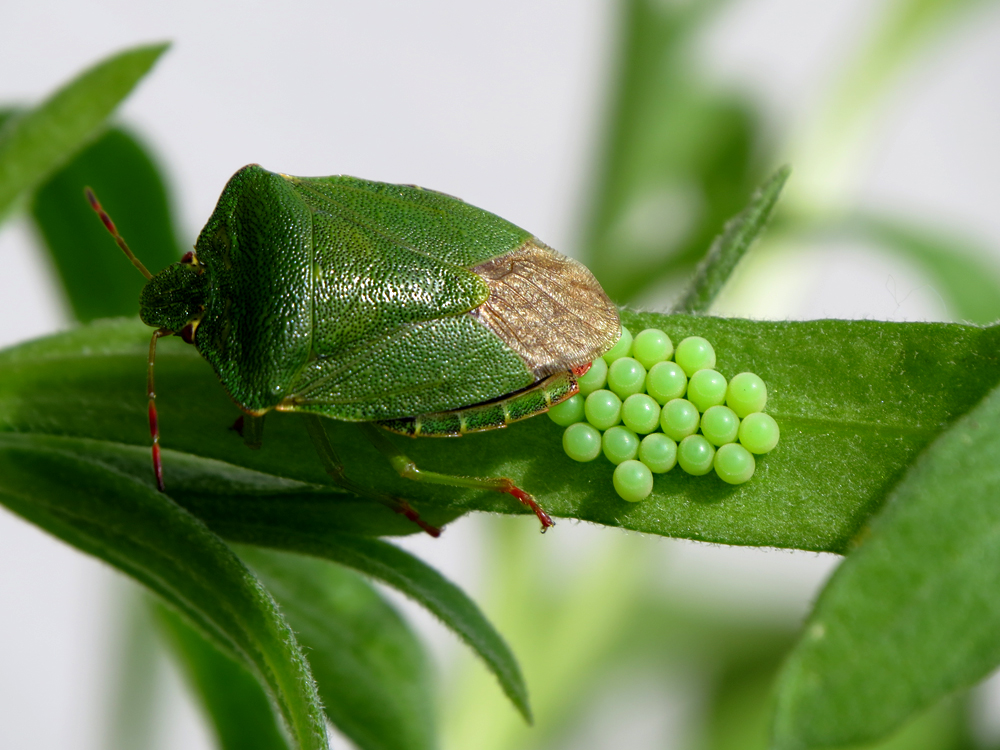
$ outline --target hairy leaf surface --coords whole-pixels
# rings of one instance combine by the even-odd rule
[[[760,459],[753,480],[735,488],[711,476],[694,478],[676,470],[655,480],[652,498],[635,505],[619,500],[611,485],[612,466],[601,459],[584,465],[573,462],[561,451],[561,430],[543,415],[502,430],[456,438],[413,440],[391,436],[420,466],[464,475],[509,475],[556,515],[671,536],[734,544],[759,545],[844,552],[909,464],[949,424],[972,408],[995,383],[1000,372],[1000,329],[950,324],[902,324],[866,321],[766,322],[703,317],[624,313],[624,321],[633,331],[650,326],[662,328],[676,340],[695,333],[712,341],[718,353],[718,370],[730,377],[746,369],[758,373],[769,387],[768,411],[778,422],[783,436],[776,450]],[[277,529],[385,534],[414,532],[413,525],[386,508],[332,489],[297,414],[271,414],[266,421],[263,450],[250,452],[229,428],[238,413],[195,350],[173,339],[163,344],[156,373],[167,487],[174,498],[214,525],[232,520],[274,523]],[[143,385],[148,330],[134,321],[114,321],[24,345],[0,355],[0,430],[92,439],[118,455],[119,468],[152,483],[145,450],[149,441]],[[401,479],[352,424],[330,421],[328,431],[352,478],[378,490],[408,498],[431,523],[441,523],[466,511],[526,512],[506,495],[422,484]]]

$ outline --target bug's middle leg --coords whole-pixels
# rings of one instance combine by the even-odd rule
[[[517,487],[512,480],[503,477],[489,478],[471,477],[452,475],[420,469],[416,464],[389,440],[379,427],[372,423],[358,423],[358,425],[379,451],[383,453],[400,476],[417,481],[460,487],[497,491],[510,494],[535,513],[542,525],[542,532],[555,525],[552,519],[529,494]]]
[[[416,510],[411,507],[405,500],[370,491],[346,477],[344,466],[329,439],[320,417],[307,413],[302,415],[306,422],[307,430],[326,472],[336,484],[359,496],[371,498],[385,505],[395,512],[403,515],[433,537],[438,537],[441,533],[440,529],[424,521]]]

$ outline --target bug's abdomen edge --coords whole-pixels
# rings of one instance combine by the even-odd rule
[[[425,414],[414,417],[381,421],[377,423],[389,431],[413,437],[457,437],[467,433],[503,428],[507,425],[539,414],[575,395],[578,391],[576,379],[571,371],[555,373],[523,390],[496,400],[451,411]]]

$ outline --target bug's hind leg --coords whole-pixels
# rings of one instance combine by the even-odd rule
[[[355,483],[346,477],[344,467],[329,439],[320,417],[310,414],[303,414],[309,435],[320,458],[326,472],[337,485],[357,495],[371,498],[385,505],[395,512],[403,515],[433,537],[438,537],[441,533],[440,529],[424,521],[416,510],[404,500],[373,492]]]
[[[495,478],[485,478],[458,476],[422,470],[415,463],[393,444],[374,423],[358,423],[360,427],[371,441],[388,459],[400,476],[417,481],[460,487],[491,490],[511,494],[535,513],[542,525],[542,533],[555,524],[551,518],[530,495],[519,488],[509,479],[501,477]]]

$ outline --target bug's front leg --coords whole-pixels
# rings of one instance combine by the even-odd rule
[[[388,459],[400,476],[417,481],[460,487],[497,491],[510,494],[534,512],[541,523],[543,533],[555,524],[552,519],[529,494],[517,487],[512,480],[503,477],[491,478],[467,477],[422,470],[407,456],[393,444],[377,426],[371,423],[357,423],[369,439]]]
[[[324,466],[326,472],[336,484],[359,496],[369,497],[387,506],[395,512],[403,515],[433,537],[438,537],[441,533],[440,529],[424,521],[416,510],[404,500],[373,492],[357,484],[346,477],[344,466],[329,439],[320,417],[310,414],[303,414],[309,435]]]

